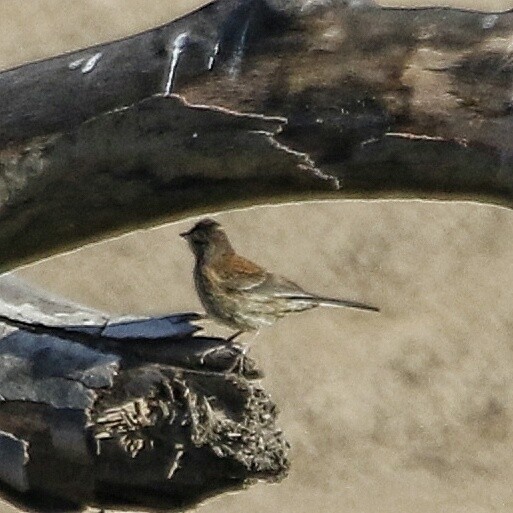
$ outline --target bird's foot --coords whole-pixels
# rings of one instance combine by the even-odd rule
[[[234,341],[237,338],[245,332],[243,330],[239,330],[226,339],[227,342],[230,343]]]
[[[221,347],[217,346],[209,349],[200,354],[199,361],[201,365],[205,365],[205,358],[212,354],[216,353],[221,350],[225,348],[222,345]]]
[[[258,329],[254,335],[250,340],[243,344],[232,344],[232,347],[239,353],[235,360],[234,365],[230,368],[230,372],[235,372],[236,369],[239,375],[245,375],[248,371],[249,366],[249,372],[251,373],[253,365],[245,365],[248,359],[246,358],[251,346],[251,344],[259,334],[260,330]],[[228,340],[231,342],[245,331],[240,331],[232,335]]]
[[[240,330],[235,333],[229,337],[225,339],[223,346],[214,347],[203,352],[200,356],[199,360],[201,365],[205,365],[205,358],[210,355],[215,353],[221,350],[223,350],[228,346],[232,346],[232,342],[245,331]],[[239,347],[234,344],[233,347]]]
[[[233,372],[239,375],[244,375],[246,366],[246,356],[249,349],[249,345],[243,345],[235,344],[232,346],[239,354],[235,357],[234,364],[229,368],[229,372]]]
[[[239,376],[243,376],[245,373],[245,364],[246,360],[245,356],[241,355],[238,355],[235,359],[233,364],[227,369],[228,373],[236,374]]]

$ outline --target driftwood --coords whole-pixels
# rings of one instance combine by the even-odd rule
[[[392,10],[359,3],[351,7],[341,2],[291,2],[276,0],[221,0],[170,24],[128,39],[0,73],[0,259],[3,267],[91,239],[203,208],[221,208],[234,203],[254,203],[282,196],[413,196],[470,198],[510,205],[513,183],[511,94],[513,13],[487,14],[446,9]]]
[[[250,480],[280,480],[287,472],[287,443],[275,425],[275,407],[261,387],[246,378],[260,376],[252,362],[245,358],[242,373],[238,373],[239,353],[223,340],[193,336],[199,328],[190,322],[198,318],[197,314],[172,315],[158,319],[112,319],[93,311],[47,299],[8,277],[0,280],[2,337],[0,341],[0,482],[2,490],[12,500],[40,509],[81,509],[84,505],[153,507],[169,510],[192,505],[213,494],[242,487]]]

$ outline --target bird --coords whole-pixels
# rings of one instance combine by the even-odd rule
[[[210,218],[206,218],[196,223],[190,230],[179,234],[188,242],[195,258],[194,273],[194,283],[199,298],[209,317],[222,324],[237,331],[228,340],[232,341],[245,332],[258,331],[262,327],[272,325],[279,319],[291,313],[300,312],[321,306],[330,307],[342,307],[379,312],[377,307],[351,300],[326,297],[308,292],[295,283],[277,274],[270,272],[259,265],[237,254],[233,248],[228,237],[220,223]]]

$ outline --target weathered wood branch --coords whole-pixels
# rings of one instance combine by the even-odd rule
[[[280,480],[287,472],[287,443],[275,425],[275,407],[259,384],[246,379],[260,375],[250,360],[244,359],[242,373],[238,373],[238,351],[223,340],[194,336],[198,328],[190,322],[198,318],[197,314],[172,315],[161,319],[112,319],[92,311],[50,300],[38,295],[9,278],[0,279],[2,307],[0,350],[0,484],[4,493],[13,500],[38,509],[82,509],[84,505],[109,506],[135,505],[144,508],[182,509],[216,493],[241,488],[248,479]]]
[[[0,73],[0,260],[2,269],[82,241],[204,208],[221,208],[233,202],[255,203],[279,196],[325,195],[462,197],[511,204],[513,187],[512,116],[512,13],[494,15],[443,9],[414,11],[381,9],[371,5],[348,6],[336,1],[316,6],[283,0],[220,0],[189,16],[135,37]],[[8,286],[1,291],[0,398],[0,481],[13,498],[43,507],[121,504],[180,508],[226,489],[239,487],[249,478],[278,479],[287,471],[286,443],[276,426],[274,407],[261,388],[247,379],[259,373],[247,366],[241,377],[230,371],[239,355],[221,340],[195,336],[190,316],[113,322],[101,314],[68,307],[67,314],[29,292],[31,311]]]
[[[203,208],[221,208],[234,203],[253,203],[280,196],[325,195],[463,197],[510,204],[513,189],[511,92],[513,75],[510,41],[513,36],[513,13],[487,14],[446,9],[391,10],[369,5],[348,6],[338,2],[313,7],[279,0],[220,0],[186,17],[135,37],[0,73],[0,258],[3,268],[85,240]]]

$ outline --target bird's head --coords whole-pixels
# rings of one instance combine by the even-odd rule
[[[191,249],[197,258],[211,257],[228,252],[233,251],[230,244],[227,236],[222,227],[217,221],[210,219],[203,219],[196,224],[189,231],[181,233],[180,236],[187,240]]]

